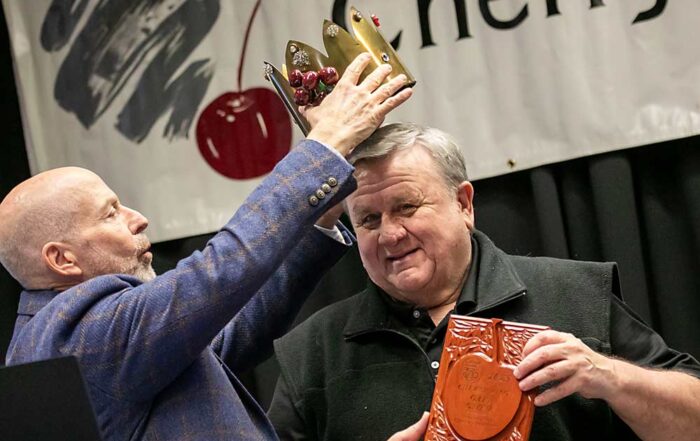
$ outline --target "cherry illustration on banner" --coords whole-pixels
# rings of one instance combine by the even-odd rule
[[[288,152],[291,146],[292,128],[289,116],[282,102],[272,90],[262,87],[243,90],[242,85],[243,64],[251,27],[261,3],[257,0],[250,18],[246,31],[238,69],[238,90],[223,93],[206,106],[199,116],[196,129],[196,137],[199,150],[209,166],[222,175],[232,179],[250,179],[269,173],[274,167]]]

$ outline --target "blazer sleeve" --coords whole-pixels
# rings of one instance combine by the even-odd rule
[[[286,333],[305,301],[323,276],[345,253],[350,248],[314,228],[309,230],[294,248],[274,274],[213,341],[212,348],[237,375],[248,370],[272,355],[273,349],[273,341]],[[347,243],[352,244],[355,238],[345,227],[339,224],[341,232]]]

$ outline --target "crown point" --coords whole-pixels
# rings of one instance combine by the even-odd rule
[[[355,10],[353,14],[353,20],[357,22],[361,21],[362,20],[362,16],[360,12],[356,10]]]
[[[265,62],[264,69],[264,76],[269,82],[270,78],[270,77],[273,73],[273,68],[270,64],[266,63]]]
[[[289,48],[290,53],[295,54],[298,50],[297,46],[293,44],[291,44],[290,43]]]

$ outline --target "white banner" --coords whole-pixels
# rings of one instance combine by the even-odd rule
[[[31,170],[35,173],[56,166],[79,165],[96,171],[131,206],[149,216],[151,239],[160,241],[218,230],[257,183],[301,136],[263,78],[262,60],[281,66],[287,39],[298,39],[323,50],[321,28],[324,17],[346,23],[351,3],[344,0],[289,1],[257,0],[3,0],[11,39]],[[700,133],[700,46],[696,35],[700,4],[697,0],[374,0],[356,0],[353,4],[366,14],[378,15],[384,37],[398,44],[399,55],[418,80],[413,100],[390,116],[390,121],[413,121],[443,129],[455,136],[465,151],[470,177],[477,179],[587,155]]]

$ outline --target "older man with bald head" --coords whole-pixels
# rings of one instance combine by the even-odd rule
[[[23,286],[14,334],[7,354],[8,365],[68,355],[77,356],[88,385],[100,429],[105,440],[255,440],[276,438],[271,424],[236,376],[270,354],[272,339],[282,334],[319,278],[347,248],[328,234],[348,242],[350,235],[339,230],[324,233],[312,227],[317,218],[321,226],[332,227],[338,214],[325,213],[354,189],[353,169],[343,157],[379,125],[387,113],[410,97],[410,89],[395,94],[405,83],[403,75],[383,84],[390,67],[379,67],[358,84],[359,79],[370,58],[366,53],[353,61],[331,94],[319,107],[306,112],[313,128],[308,137],[286,156],[203,250],[181,261],[175,269],[157,277],[151,267],[146,217],[127,207],[95,173],[71,167],[44,172],[15,187],[0,205],[0,261]]]
[[[49,289],[61,290],[102,274],[116,273],[133,275],[145,282],[156,276],[151,264],[150,242],[143,232],[148,225],[148,220],[137,211],[119,205],[119,199],[106,185],[99,176],[90,171],[75,167],[65,167],[44,172],[20,184],[10,192],[0,206],[0,237],[4,238],[0,248],[0,260],[13,277],[26,289]],[[118,213],[124,218],[125,222],[102,222],[102,220],[115,218]],[[27,266],[27,262],[43,262]]]

